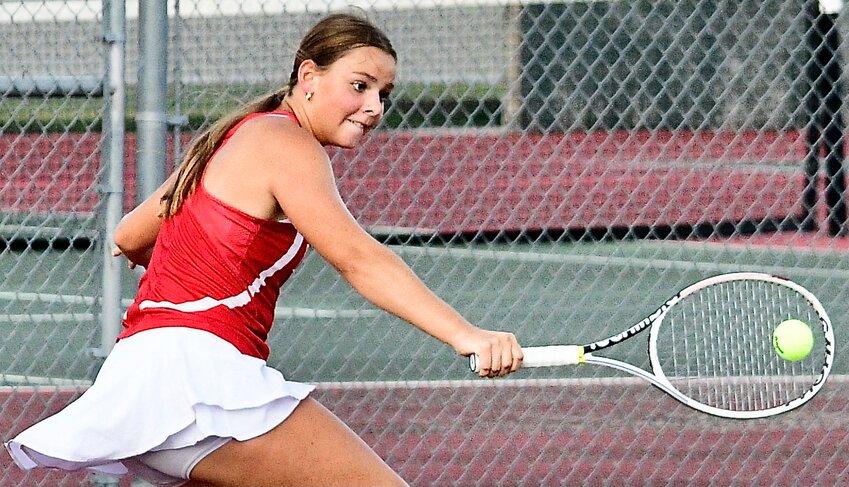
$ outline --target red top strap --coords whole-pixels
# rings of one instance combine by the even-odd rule
[[[225,137],[225,141],[231,137],[243,124],[255,118],[263,116],[274,116],[288,118],[300,126],[300,122],[295,114],[289,111],[272,111],[270,112],[265,112],[253,113],[246,116],[228,131]]]

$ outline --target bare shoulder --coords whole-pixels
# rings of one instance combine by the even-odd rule
[[[211,161],[205,173],[203,185],[206,190],[218,199],[249,214],[262,218],[279,218],[281,213],[281,205],[276,196],[289,185],[297,184],[317,175],[331,173],[327,156],[320,144],[305,130],[289,119],[282,117],[263,116],[254,118],[244,123],[218,151]]]
[[[243,150],[248,147],[257,161],[269,164],[277,164],[283,161],[323,161],[327,160],[327,155],[323,148],[311,134],[289,119],[284,117],[265,116],[255,118],[245,123],[234,135],[230,144],[237,145]]]

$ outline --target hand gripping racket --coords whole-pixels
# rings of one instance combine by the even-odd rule
[[[790,280],[766,274],[742,272],[714,276],[689,286],[668,300],[646,318],[624,331],[607,339],[585,345],[561,345],[523,348],[524,358],[522,367],[542,367],[587,364],[603,365],[643,378],[684,404],[705,413],[726,418],[749,419],[766,417],[792,410],[807,402],[821,389],[831,369],[834,351],[834,337],[830,321],[822,305],[812,293]],[[814,336],[814,349],[803,359],[791,362],[780,357],[772,346],[772,332],[779,323],[788,319],[799,319],[810,325]],[[651,372],[627,363],[594,354],[633,337],[649,328],[648,350]],[[471,355],[470,366],[473,371],[478,371],[477,356]]]

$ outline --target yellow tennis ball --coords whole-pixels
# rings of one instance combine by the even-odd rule
[[[779,356],[788,361],[797,361],[803,359],[811,352],[814,342],[813,334],[809,326],[804,322],[797,319],[788,319],[780,323],[775,329],[772,337],[773,345]]]

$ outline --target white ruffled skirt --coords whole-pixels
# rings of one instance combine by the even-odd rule
[[[233,438],[242,441],[262,435],[280,424],[313,389],[310,385],[285,380],[280,372],[267,366],[265,361],[242,354],[229,343],[210,333],[196,329],[172,327],[144,331],[118,342],[106,360],[93,385],[78,399],[58,413],[32,426],[7,443],[6,447],[18,466],[27,470],[40,466],[72,470],[87,470],[112,475],[124,475],[128,470],[123,460],[148,452],[192,446],[209,437]]]

